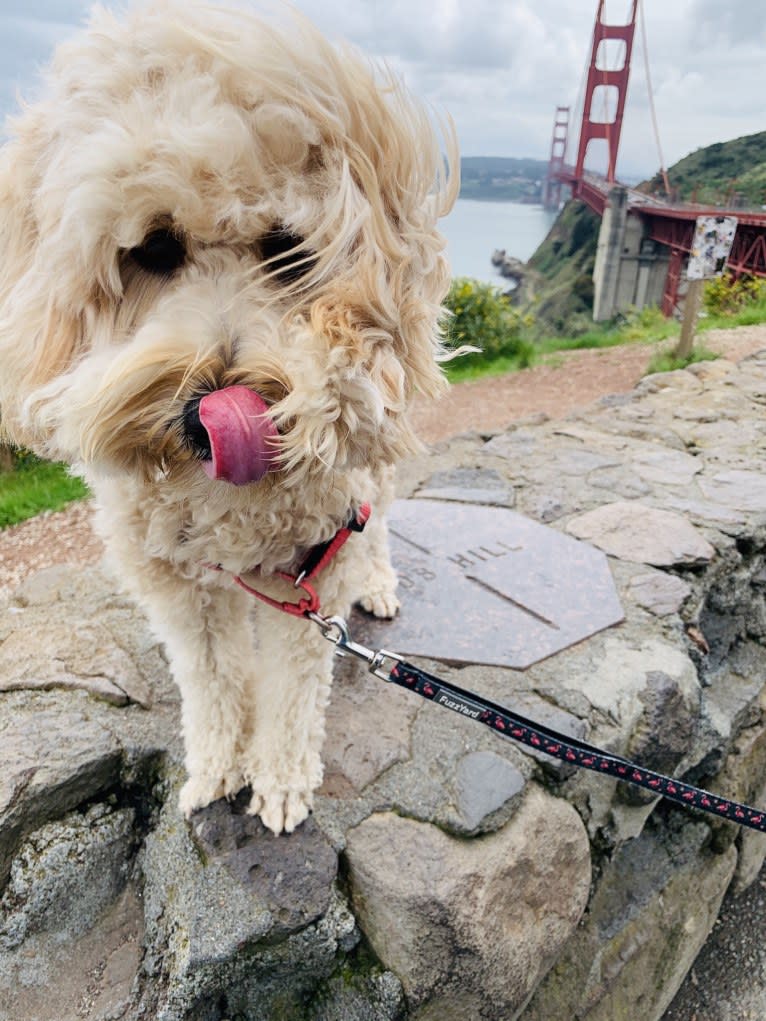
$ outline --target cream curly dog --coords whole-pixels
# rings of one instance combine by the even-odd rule
[[[167,650],[180,692],[188,777],[179,797],[184,814],[250,785],[250,808],[273,832],[291,831],[307,816],[322,775],[321,755],[333,649],[314,625],[254,602],[232,579],[239,574],[277,598],[295,598],[274,571],[291,572],[313,546],[332,537],[364,500],[374,507],[366,532],[353,536],[317,581],[324,613],[345,613],[355,598],[378,616],[396,613],[395,576],[388,559],[384,519],[393,463],[416,446],[405,414],[413,393],[439,393],[439,315],[449,276],[436,223],[455,197],[457,174],[446,175],[439,140],[427,114],[389,73],[377,71],[351,49],[333,47],[298,14],[282,11],[282,21],[180,0],[143,4],[122,18],[97,8],[85,33],[58,49],[40,98],[13,120],[0,160],[0,415],[5,438],[75,466],[96,494],[98,522],[116,573],[143,606]],[[447,130],[447,158],[455,159],[452,131]]]

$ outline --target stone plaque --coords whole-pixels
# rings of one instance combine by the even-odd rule
[[[452,662],[505,666],[522,669],[623,620],[623,612],[604,553],[509,509],[419,499],[396,501],[389,512],[392,557],[400,579],[401,613],[392,621],[367,620],[362,628],[365,641],[405,655],[417,655]]]

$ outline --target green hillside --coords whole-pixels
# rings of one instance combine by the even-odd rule
[[[546,161],[521,158],[483,157],[461,157],[461,186],[460,197],[485,200],[506,200],[539,203],[541,199],[542,182],[547,172],[548,165]]]
[[[688,155],[671,167],[668,172],[671,190],[683,200],[695,200],[702,203],[741,202],[747,206],[760,206],[766,203],[766,131],[701,148]],[[652,193],[665,194],[661,177],[658,173],[654,178],[640,186],[642,190]]]
[[[534,332],[539,335],[566,334],[576,335],[589,329],[592,324],[593,283],[592,278],[601,219],[583,203],[570,201],[564,206],[548,234],[527,264],[529,275],[525,278],[519,298],[523,309],[533,315],[535,322]]]

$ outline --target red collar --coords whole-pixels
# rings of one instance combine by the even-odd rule
[[[302,589],[305,595],[296,602],[276,600],[259,591],[248,584],[238,575],[233,575],[234,582],[254,597],[277,609],[294,616],[305,617],[318,612],[320,605],[319,597],[311,581],[324,569],[340,550],[353,532],[362,532],[371,514],[371,509],[369,503],[363,503],[346,524],[329,540],[312,547],[304,558],[295,574],[279,571],[275,572],[276,576],[293,584],[293,587]],[[208,565],[211,569],[222,570],[220,565]]]

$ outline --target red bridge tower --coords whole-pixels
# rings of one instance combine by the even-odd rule
[[[563,170],[567,147],[570,108],[566,106],[557,106],[549,163],[548,173],[543,188],[543,205],[546,210],[558,211],[561,201],[561,195],[562,181],[560,175]]]
[[[607,181],[614,182],[617,157],[630,69],[630,64],[637,11],[638,0],[632,0],[630,19],[627,25],[610,25],[603,21],[604,0],[600,0],[595,24],[591,57],[586,86],[577,160],[574,175],[578,182],[582,180],[586,154],[589,143],[595,139],[606,139],[608,151]],[[616,88],[616,102],[610,104],[615,112],[612,120],[598,120],[594,115],[594,98],[599,102],[595,91],[599,88],[610,91]],[[622,65],[616,69],[607,69],[608,40],[622,40],[625,44]],[[605,94],[605,106],[608,101]]]

